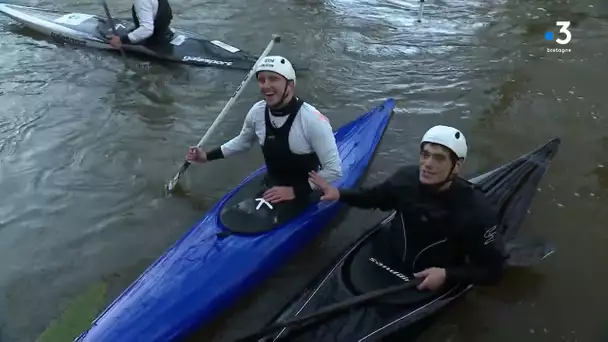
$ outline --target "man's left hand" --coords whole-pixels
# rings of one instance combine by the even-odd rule
[[[120,37],[115,35],[112,35],[109,41],[109,43],[112,47],[116,49],[120,49],[122,47],[122,43]]]
[[[441,268],[437,268],[433,267],[434,268],[429,268],[415,274],[413,275],[417,278],[424,278],[421,284],[418,285],[418,290],[422,290],[427,289],[433,291],[439,289],[445,282],[446,277],[446,273],[445,269]]]
[[[271,203],[277,203],[294,199],[295,197],[294,191],[292,187],[276,186],[269,189],[264,193],[263,198],[267,201]]]

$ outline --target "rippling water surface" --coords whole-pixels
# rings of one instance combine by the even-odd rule
[[[415,161],[418,142],[423,132],[434,124],[458,125],[465,132],[471,148],[466,175],[479,173],[535,148],[554,135],[563,138],[563,145],[537,196],[524,229],[554,240],[558,253],[531,271],[512,274],[498,287],[472,293],[468,300],[452,308],[422,339],[426,341],[597,341],[608,337],[604,270],[608,267],[606,215],[608,180],[606,71],[608,67],[608,6],[600,0],[564,1],[426,1],[423,21],[418,24],[418,1],[333,0],[211,1],[173,0],[174,24],[259,54],[275,32],[284,37],[274,51],[310,68],[298,75],[298,94],[324,112],[336,128],[390,96],[398,99],[398,107],[365,183],[379,182],[400,164]],[[83,312],[100,310],[197,221],[208,208],[262,162],[258,150],[230,160],[193,168],[184,176],[189,194],[164,199],[161,187],[177,171],[187,147],[198,142],[244,76],[243,72],[169,65],[128,58],[136,73],[126,73],[119,55],[57,44],[3,17],[0,21],[0,191],[4,195],[0,207],[0,320],[0,341],[32,341],[68,311],[73,300],[95,289],[90,297],[84,296]],[[383,214],[351,210],[344,221],[332,228],[278,274],[221,319],[191,339],[224,341],[260,326],[341,249]],[[251,84],[211,140],[217,145],[239,132],[246,111],[259,96]],[[569,53],[549,53],[543,32],[555,29],[555,20],[571,20],[573,37]],[[104,13],[96,2],[71,1],[60,3],[30,1],[19,4],[98,14]],[[116,17],[130,16],[125,3],[110,0],[109,5]],[[59,322],[78,332],[85,328],[79,322]]]

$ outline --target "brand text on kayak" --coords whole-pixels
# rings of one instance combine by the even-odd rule
[[[219,65],[230,66],[234,63],[233,62],[229,62],[213,60],[208,59],[200,57],[192,56],[184,56],[181,61],[193,61],[210,64]]]
[[[51,37],[60,42],[68,43],[78,45],[83,45],[83,46],[87,44],[86,41],[77,39],[59,34],[52,31],[51,36]]]

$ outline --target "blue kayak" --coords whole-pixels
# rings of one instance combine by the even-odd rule
[[[79,336],[75,341],[129,341],[162,342],[178,340],[210,322],[279,269],[288,259],[316,237],[342,207],[341,203],[312,201],[304,205],[268,205],[258,198],[264,187],[265,166],[256,171],[218,202],[192,229],[157,260],[103,312],[92,323],[90,328]],[[342,160],[343,176],[333,184],[340,187],[349,188],[355,186],[364,174],[385,131],[392,116],[395,102],[392,98],[340,128],[335,134],[337,144]]]

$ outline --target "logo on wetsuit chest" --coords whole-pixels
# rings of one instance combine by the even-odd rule
[[[372,257],[371,257],[367,260],[369,260],[378,266],[389,272],[399,278],[406,282],[411,281],[408,277],[401,273],[392,269],[376,259]]]
[[[484,236],[485,242],[484,240],[484,245],[487,245],[493,242],[495,239],[496,231],[497,227],[496,225],[490,228],[485,231]]]

